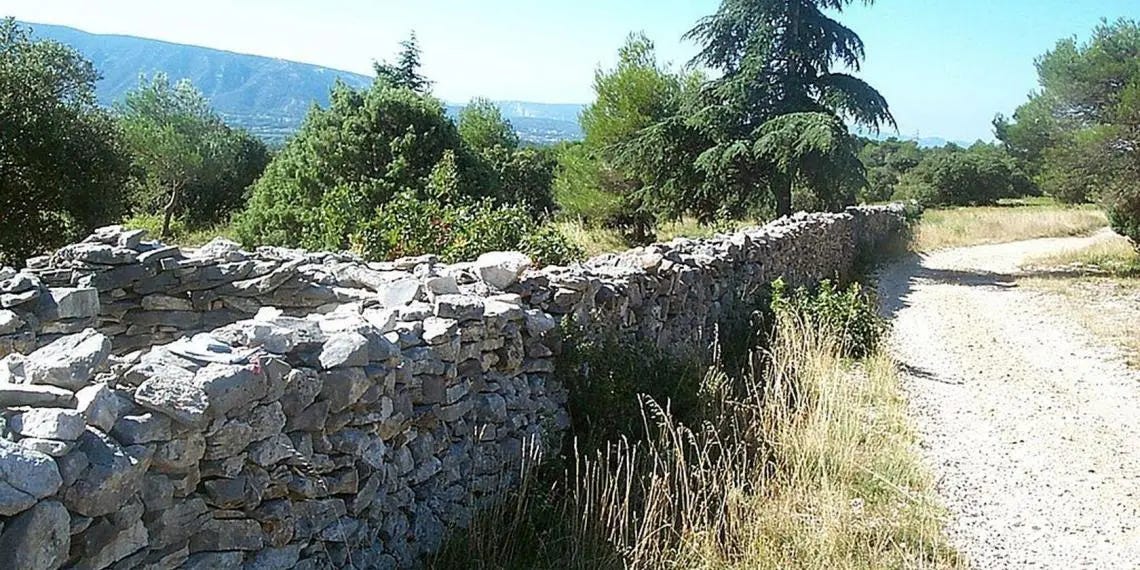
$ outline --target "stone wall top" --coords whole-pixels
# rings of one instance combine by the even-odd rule
[[[567,393],[555,374],[563,337],[559,322],[572,319],[586,330],[655,343],[663,350],[680,352],[706,346],[716,325],[779,276],[796,286],[850,273],[857,257],[897,233],[905,223],[901,206],[852,209],[842,214],[802,214],[761,227],[705,239],[682,239],[597,257],[573,266],[534,268],[524,254],[497,251],[467,263],[443,264],[431,256],[368,264],[351,255],[265,248],[248,251],[224,240],[185,250],[145,240],[143,234],[113,226],[29,264],[25,270],[0,269],[0,568],[204,568],[231,569],[405,568],[439,547],[448,529],[459,527],[559,439],[569,424]]]

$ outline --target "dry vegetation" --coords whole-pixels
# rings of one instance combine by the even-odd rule
[[[435,568],[562,568],[601,569],[729,568],[752,569],[958,568],[964,565],[941,536],[941,512],[932,499],[931,481],[917,457],[894,363],[880,353],[856,363],[843,359],[835,336],[788,316],[780,319],[775,347],[755,356],[741,383],[715,366],[706,374],[702,391],[712,408],[700,429],[677,424],[668,410],[649,400],[642,405],[650,436],[643,443],[617,442],[598,454],[578,451],[556,484],[529,472],[524,487],[475,520],[463,540],[450,543],[431,565]]]
[[[1135,326],[1140,320],[1140,253],[1126,238],[1118,237],[1100,240],[1085,248],[1070,250],[1050,256],[1028,260],[1023,267],[1029,275],[1020,281],[1023,285],[1063,297],[1065,302],[1056,304],[1058,308],[1069,313],[1093,335],[1111,342],[1123,351],[1130,366],[1140,369],[1140,330]]]
[[[1105,213],[1090,207],[1077,207],[1063,206],[1049,200],[1038,199],[1012,201],[996,206],[930,210],[924,213],[922,221],[916,231],[916,246],[919,251],[932,251],[940,249],[990,243],[999,243],[1038,238],[1086,235],[1108,225]]]

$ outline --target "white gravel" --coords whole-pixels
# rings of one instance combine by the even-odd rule
[[[1114,348],[1099,343],[1055,306],[1060,298],[1017,287],[1014,277],[1023,258],[1086,245],[1105,235],[1088,238],[1047,239],[949,250],[896,263],[879,276],[884,310],[895,319],[891,345],[903,367],[910,406],[923,442],[923,453],[938,480],[937,489],[951,516],[947,531],[953,544],[978,568],[1097,569],[1140,569],[1140,375],[1127,368]]]

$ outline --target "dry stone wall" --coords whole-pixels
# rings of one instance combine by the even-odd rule
[[[44,258],[32,259],[24,271],[0,270],[0,568],[404,568],[438,548],[448,529],[464,527],[474,511],[512,484],[522,465],[557,445],[568,424],[565,389],[553,377],[562,338],[558,323],[569,318],[591,331],[647,339],[672,352],[704,346],[714,326],[742,298],[780,277],[801,285],[850,272],[856,257],[895,235],[904,224],[900,207],[854,208],[845,213],[801,215],[759,228],[704,240],[679,240],[597,258],[580,265],[532,270],[521,253],[494,253],[470,263],[443,265],[430,256],[387,263],[364,263],[350,255],[262,248],[250,253],[222,239],[190,252],[143,240],[144,235],[112,226]]]

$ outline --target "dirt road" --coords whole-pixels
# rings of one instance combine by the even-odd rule
[[[976,568],[1099,569],[1140,569],[1140,375],[1127,368],[1115,349],[1091,336],[1056,306],[1058,297],[1017,287],[1015,278],[1022,259],[1089,244],[1104,234],[1087,238],[1047,239],[949,250],[897,262],[879,276],[884,310],[893,320],[892,349],[905,370],[908,397],[923,443],[923,452],[937,478],[940,497],[951,512],[950,539]]]

